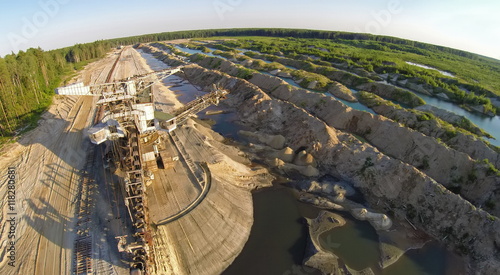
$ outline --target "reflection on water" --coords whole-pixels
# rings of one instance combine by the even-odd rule
[[[175,48],[186,53],[191,54],[202,54],[207,55],[212,57],[216,56],[210,52],[206,53],[201,50],[187,48],[176,45]]]
[[[410,275],[433,274],[439,275],[452,273],[446,271],[448,264],[448,258],[446,254],[441,252],[444,248],[435,242],[426,244],[422,249],[408,251],[405,255],[404,255],[394,264],[388,267],[383,271],[383,275],[397,275],[401,274]]]
[[[303,208],[312,208],[312,206],[306,205],[299,205],[289,189],[279,188],[281,189],[268,189],[258,192],[253,195],[254,207],[254,222],[249,239],[242,252],[235,260],[232,264],[223,274],[226,275],[251,275],[260,274],[264,275],[299,274],[322,274],[309,268],[305,269],[301,266],[306,246],[307,236],[307,227],[302,218],[301,210],[308,212],[313,212],[314,210]]]
[[[378,236],[375,230],[368,222],[356,220],[350,216],[340,213],[346,220],[346,225],[341,227],[335,228],[325,233],[320,236],[320,242],[323,247],[333,252],[352,268],[359,271],[370,267],[375,274],[388,275],[418,275],[427,274],[431,275],[456,274],[463,272],[464,266],[460,261],[459,257],[446,250],[446,248],[435,241],[428,243],[421,249],[416,249],[406,252],[397,262],[383,270],[379,267],[380,255]]]
[[[308,229],[302,217],[315,218],[318,214],[320,209],[296,200],[292,190],[285,188],[270,188],[258,192],[253,195],[254,207],[254,222],[249,239],[242,252],[223,275],[256,274],[321,274],[301,266],[307,242]],[[411,250],[401,257],[399,261],[384,270],[379,267],[380,253],[378,243],[378,235],[368,222],[356,220],[352,216],[337,212],[346,219],[346,225],[326,232],[320,236],[320,242],[323,247],[333,252],[356,271],[371,267],[375,274],[384,275],[394,275],[407,274],[411,275],[432,274],[458,274],[463,271],[463,266],[456,257],[442,246],[434,242],[427,244],[423,249]],[[301,272],[303,273],[293,273],[295,269]]]
[[[137,50],[146,61],[146,63],[153,71],[157,71],[165,69],[170,68],[170,66],[161,61],[157,59],[151,54],[145,52],[140,49],[137,49]]]
[[[438,71],[440,73],[446,76],[448,76],[453,78],[456,76],[448,72],[442,71],[436,68],[420,64],[411,62],[406,62],[407,64],[415,66],[422,68]]]
[[[335,228],[325,233],[320,236],[320,242],[323,247],[335,253],[338,257],[342,259],[346,265],[358,271],[367,268],[372,268],[373,272],[379,269],[378,264],[380,256],[378,241],[378,236],[374,228],[367,221],[358,221],[347,215],[342,215],[346,220],[346,224],[341,227]]]
[[[212,127],[213,130],[221,134],[225,137],[235,140],[240,139],[238,131],[243,130],[248,130],[247,128],[237,123],[238,119],[237,114],[233,112],[210,115],[206,115],[206,111],[217,111],[221,110],[221,105],[217,106],[211,106],[198,114],[199,118],[215,121],[215,123]],[[171,90],[176,94],[177,98],[181,103],[185,104],[197,98],[206,94],[206,93],[198,87],[195,87],[186,80],[178,76],[173,75],[166,78],[164,82],[166,86],[171,86],[170,90]]]
[[[206,53],[201,50],[195,49],[185,48],[178,46],[174,46],[179,50],[189,54],[201,54],[206,55],[212,57],[216,57],[224,59],[228,60],[227,59],[227,58],[223,56],[213,54],[214,51],[217,51],[217,49],[207,47],[211,52]]]
[[[197,98],[206,94],[200,87],[196,87],[188,82],[190,81],[176,75],[173,75],[166,78],[163,82],[165,85],[170,87],[169,89],[174,92],[178,99],[181,103],[185,104]]]
[[[199,118],[203,119],[212,120],[216,122],[212,127],[213,130],[221,134],[225,137],[234,140],[239,141],[241,138],[238,132],[241,130],[249,130],[249,129],[237,123],[239,119],[237,114],[233,112],[227,113],[223,113],[211,115],[206,115],[206,112],[215,111],[219,111],[221,108],[218,106],[212,106],[207,108],[205,112],[198,114]]]
[[[457,105],[450,102],[445,101],[435,97],[431,97],[426,95],[420,94],[416,94],[420,97],[426,101],[427,105],[429,105],[443,109],[465,117],[472,121],[476,125],[492,135],[497,140],[487,140],[496,146],[500,146],[500,116],[496,116],[492,118],[476,113],[472,113],[467,111],[463,109]]]

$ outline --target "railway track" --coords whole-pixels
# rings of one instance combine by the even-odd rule
[[[141,70],[137,64],[138,61],[137,60],[134,54],[131,54],[131,55],[135,69],[136,69],[136,74],[140,74],[142,73]]]
[[[87,140],[85,148],[88,148],[86,161],[81,172],[80,179],[78,185],[77,195],[75,209],[75,215],[77,218],[77,222],[75,226],[76,236],[73,247],[72,268],[72,274],[79,275],[97,274],[96,262],[94,262],[94,255],[96,252],[94,246],[94,237],[92,233],[92,216],[94,211],[95,203],[93,200],[93,195],[96,189],[96,185],[93,174],[94,164],[95,148]],[[103,75],[106,75],[105,82],[109,82],[112,78],[117,65],[121,57],[122,49],[107,74],[103,74],[110,66],[106,66],[101,70],[94,83],[102,82]],[[94,121],[97,119],[99,111],[97,110],[92,117]],[[79,113],[78,111],[75,115],[76,117]]]
[[[88,144],[89,149],[88,154],[82,173],[78,187],[78,192],[79,196],[76,201],[76,216],[78,220],[75,227],[77,234],[74,244],[73,263],[73,274],[78,275],[82,275],[93,274],[94,270],[93,257],[93,236],[91,231],[92,227],[92,215],[94,204],[92,196],[95,188],[95,183],[92,174],[94,159],[94,148]]]
[[[105,82],[107,83],[111,82],[114,73],[118,63],[119,63],[120,60],[124,50],[122,50],[118,55],[118,56],[112,66],[106,78]]]

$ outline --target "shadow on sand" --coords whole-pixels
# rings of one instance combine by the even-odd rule
[[[125,208],[123,201],[111,192],[120,192],[118,179],[111,180],[112,176],[103,167],[102,153],[103,149],[91,144],[82,125],[90,125],[83,117],[69,117],[66,121],[50,112],[46,112],[42,117],[37,128],[24,136],[17,142],[26,147],[39,144],[49,150],[39,155],[33,152],[28,153],[25,160],[28,163],[41,164],[38,172],[36,166],[28,168],[29,173],[40,173],[34,177],[36,182],[28,182],[43,189],[33,188],[34,194],[38,191],[40,195],[33,195],[23,201],[24,211],[22,217],[26,224],[50,242],[64,249],[74,249],[74,240],[81,236],[82,228],[88,227],[93,244],[95,260],[100,260],[102,266],[116,265],[127,268],[125,263],[110,260],[122,258],[117,249],[118,241],[114,238],[119,232],[123,234],[124,230],[113,230],[110,222],[118,219],[114,216],[123,217],[124,221],[128,216],[110,210],[111,216],[100,215],[97,210],[96,201],[101,200],[99,207],[118,207]],[[81,98],[76,100],[69,98],[69,105],[60,108],[75,108],[81,109],[86,107]],[[87,193],[91,199],[89,204],[82,201],[82,190],[93,190]],[[121,221],[114,222],[125,228],[126,222]],[[76,209],[66,214],[68,207]],[[112,189],[108,184],[115,185]],[[110,202],[107,198],[113,198]]]

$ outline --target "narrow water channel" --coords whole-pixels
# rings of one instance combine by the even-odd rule
[[[487,139],[492,144],[500,147],[500,116],[490,117],[476,113],[472,113],[467,111],[453,103],[446,101],[440,99],[435,97],[431,97],[424,94],[414,93],[426,101],[427,105],[429,105],[443,109],[465,117],[484,130],[492,135],[496,139]]]
[[[185,52],[189,54],[198,54],[196,53],[207,55],[212,57],[216,56],[211,52],[208,52],[206,53],[200,50],[187,48],[178,46],[175,46],[175,48],[181,51]]]

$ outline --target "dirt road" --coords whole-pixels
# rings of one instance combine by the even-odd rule
[[[8,167],[14,167],[17,177],[16,182],[15,217],[16,221],[15,238],[9,238],[9,232],[7,200],[1,199],[0,206],[2,210],[0,218],[1,233],[0,246],[0,274],[34,274],[38,275],[55,274],[71,274],[72,253],[74,237],[75,215],[75,198],[81,170],[86,158],[86,138],[85,129],[89,127],[95,111],[95,97],[56,96],[54,103],[44,115],[37,128],[24,136],[16,143],[2,148],[5,152],[0,159],[0,193],[3,199],[7,192],[7,179]],[[125,48],[112,75],[112,79],[119,79],[151,71],[133,48]],[[87,84],[96,84],[104,82],[118,56],[116,50],[101,60],[88,65],[74,81],[83,81]],[[15,258],[9,259],[6,254],[7,244],[11,241],[15,242]]]

